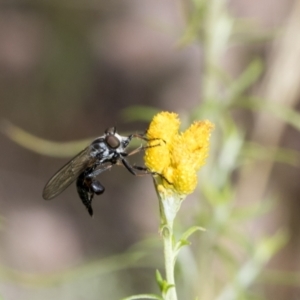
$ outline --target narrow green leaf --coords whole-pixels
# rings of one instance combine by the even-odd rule
[[[300,113],[297,112],[292,108],[276,103],[268,101],[264,99],[259,98],[255,97],[248,97],[243,99],[235,102],[235,105],[254,110],[263,111],[273,114],[276,117],[280,119],[298,130],[300,130]]]
[[[162,291],[163,289],[164,281],[162,276],[158,269],[156,271],[156,281],[159,286],[160,290]]]
[[[239,207],[234,210],[231,215],[231,220],[232,222],[236,222],[247,221],[256,218],[269,212],[274,205],[274,203],[267,199],[265,199],[267,200],[261,203],[256,203],[248,205],[245,207]]]
[[[206,229],[202,227],[198,226],[194,226],[190,227],[187,231],[185,231],[181,237],[182,240],[187,240],[194,232],[199,231],[206,231]]]
[[[187,17],[188,23],[183,34],[177,44],[180,48],[185,46],[195,41],[200,35],[201,37],[202,26],[203,28],[203,22],[199,22],[199,20],[202,20],[205,14],[206,9],[207,5],[205,0],[199,0],[197,1],[193,1],[193,5],[191,10],[190,8],[190,13]]]
[[[165,280],[163,278],[160,272],[158,271],[160,270],[156,270],[156,280],[163,295],[165,295],[167,293],[168,289],[174,286],[173,284],[171,285]]]
[[[253,83],[257,81],[263,70],[263,64],[261,60],[259,59],[255,59],[250,62],[250,63],[245,70],[232,84],[229,89],[230,97],[233,101],[235,99],[244,93],[246,89],[248,89]]]
[[[175,285],[173,284],[168,284],[166,281],[163,289],[162,292],[163,295],[167,295],[169,289],[175,287]]]
[[[161,296],[153,294],[139,294],[141,295],[136,295],[124,298],[121,300],[135,300],[150,299],[159,300],[163,300],[163,298]]]
[[[40,154],[55,157],[70,157],[75,155],[84,148],[91,142],[92,138],[78,141],[62,142],[55,142],[40,138],[32,134],[31,134],[7,121],[1,123],[1,131],[10,139],[19,145],[27,149]]]
[[[205,231],[205,228],[197,226],[192,226],[194,227],[190,227],[186,232],[184,232],[179,240],[176,244],[174,248],[174,256],[175,258],[178,254],[180,249],[184,246],[190,245],[190,243],[188,240],[188,239],[194,232],[199,231]]]
[[[143,121],[150,122],[155,114],[156,114],[161,110],[152,107],[144,106],[132,106],[122,110],[121,115],[124,120],[128,122],[139,121]]]
[[[233,299],[240,299],[237,294],[242,290],[246,290],[254,281],[258,276],[260,272],[264,269],[265,265],[274,254],[286,243],[287,239],[286,232],[280,230],[273,235],[273,236],[261,239],[259,242],[255,243],[254,251],[248,261],[241,265],[238,271],[228,284],[224,288],[216,299],[218,300]]]
[[[300,152],[291,149],[275,147],[271,147],[263,146],[257,143],[251,142],[245,144],[245,146],[241,154],[242,158],[247,161],[246,162],[254,160],[274,161],[287,164],[294,166],[298,166],[300,163]]]
[[[180,249],[182,246],[186,246],[191,244],[191,242],[187,240],[181,239],[180,242],[179,240],[177,244],[180,244]]]

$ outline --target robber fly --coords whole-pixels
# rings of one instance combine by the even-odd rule
[[[82,202],[86,207],[90,215],[93,216],[92,202],[94,195],[99,195],[104,193],[105,189],[103,185],[95,177],[117,164],[123,164],[128,171],[134,175],[137,175],[137,171],[142,171],[145,173],[151,173],[147,168],[138,166],[132,165],[126,160],[126,157],[138,152],[144,148],[142,146],[129,153],[125,152],[132,138],[138,138],[147,141],[144,135],[136,134],[132,134],[128,136],[122,136],[117,133],[115,126],[106,130],[104,134],[96,139],[86,148],[82,151],[58,171],[48,182],[44,188],[43,193],[43,198],[49,200],[57,196],[67,188],[70,184],[76,180],[77,192]]]

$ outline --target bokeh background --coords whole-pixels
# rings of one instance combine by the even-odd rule
[[[94,218],[90,218],[78,197],[74,185],[53,201],[43,201],[41,194],[46,181],[79,149],[74,147],[69,156],[55,157],[26,149],[13,139],[7,128],[14,125],[31,134],[49,141],[62,142],[85,140],[82,145],[102,134],[107,127],[117,126],[119,133],[144,132],[147,127],[147,116],[153,111],[145,109],[129,110],[133,106],[143,106],[180,113],[184,126],[197,117],[207,118],[216,123],[210,163],[200,175],[204,182],[214,183],[215,193],[230,186],[230,208],[255,204],[260,207],[270,198],[277,201],[259,221],[251,215],[248,226],[250,239],[270,234],[285,227],[286,239],[280,250],[261,262],[256,275],[243,289],[244,295],[221,294],[238,272],[236,268],[231,277],[219,265],[219,258],[210,258],[219,277],[215,285],[205,281],[207,269],[188,275],[194,279],[193,289],[182,288],[181,299],[269,299],[298,299],[300,295],[299,214],[300,209],[299,160],[300,141],[298,117],[300,76],[300,2],[296,0],[253,0],[212,1],[130,0],[121,1],[69,0],[56,1],[36,0],[0,0],[0,118],[2,131],[0,135],[0,211],[1,215],[0,252],[0,295],[4,300],[29,299],[119,299],[132,294],[148,292],[159,293],[154,276],[156,268],[162,268],[162,252],[148,240],[143,245],[133,246],[149,237],[156,237],[159,243],[158,228],[159,224],[158,205],[151,178],[147,176],[135,178],[123,168],[116,167],[100,176],[107,192],[94,200]],[[206,187],[206,196],[199,197],[199,192],[184,203],[180,224],[191,224],[209,227],[197,212],[208,193]],[[225,242],[239,262],[249,256],[219,231],[218,241]],[[177,280],[188,286],[187,271],[196,272],[189,261],[183,259]],[[210,178],[223,168],[226,180]],[[142,257],[146,248],[152,256],[147,265]],[[266,268],[274,270],[265,278],[260,276]],[[223,206],[210,203],[211,213]],[[241,227],[239,221],[235,219],[234,228]],[[266,101],[264,109],[258,103]],[[229,218],[221,227],[226,228]],[[141,162],[141,156],[133,159]],[[249,147],[242,150],[246,142]],[[290,111],[282,110],[281,105]]]

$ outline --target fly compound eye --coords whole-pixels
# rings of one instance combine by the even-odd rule
[[[119,140],[116,136],[112,135],[108,135],[105,139],[106,142],[109,147],[113,149],[117,149],[120,145],[120,141]]]

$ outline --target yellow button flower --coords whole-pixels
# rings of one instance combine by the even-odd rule
[[[147,167],[153,172],[160,174],[163,179],[163,188],[173,191],[180,195],[186,195],[193,192],[197,184],[197,171],[203,166],[208,155],[209,147],[209,140],[210,134],[214,126],[209,120],[195,122],[184,132],[179,134],[180,121],[177,114],[168,112],[161,112],[154,117],[147,132],[147,137],[149,140],[144,159]]]

